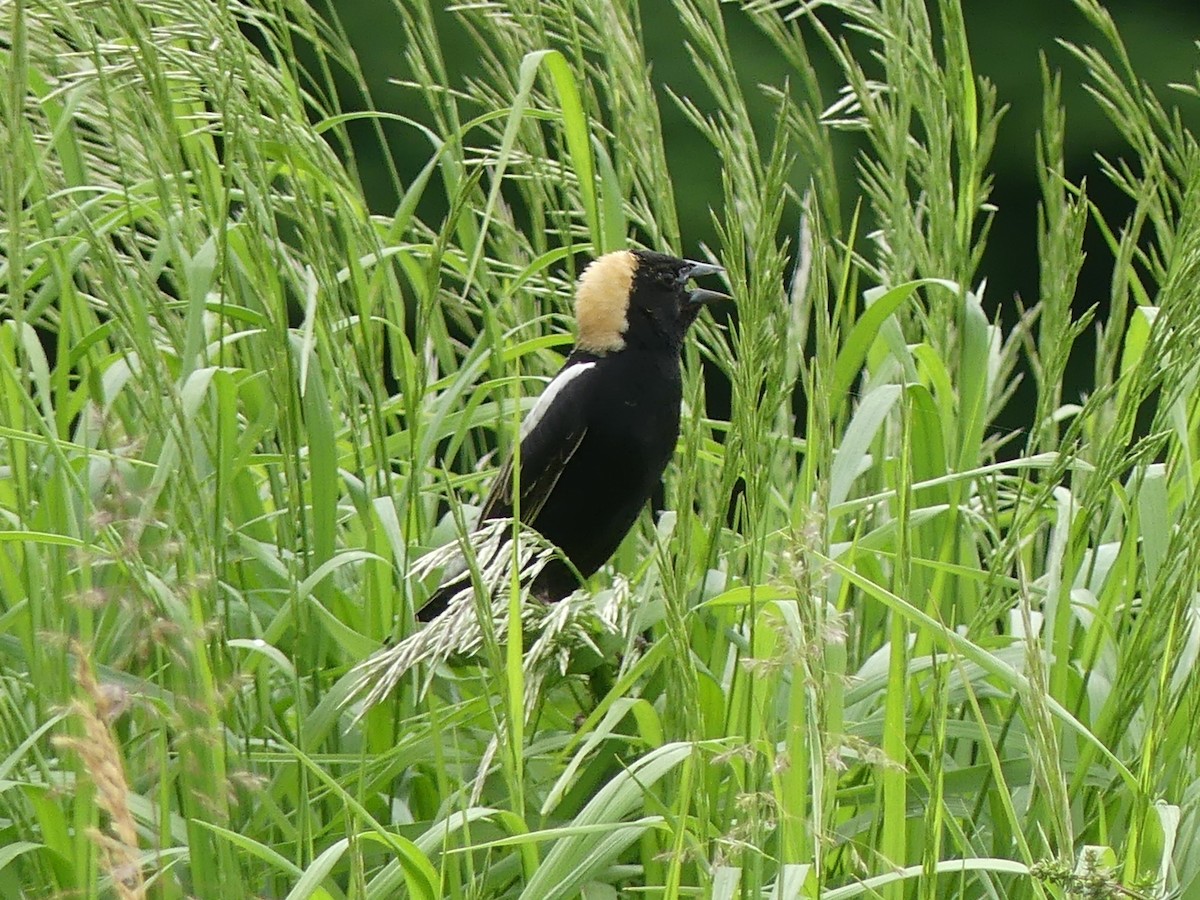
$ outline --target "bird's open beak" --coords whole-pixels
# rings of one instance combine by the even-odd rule
[[[701,288],[697,288],[689,293],[689,303],[697,305],[702,305],[719,301],[729,301],[733,298],[722,292]],[[717,274],[723,274],[725,270],[719,266],[711,264],[687,260],[689,268],[684,275],[685,280]]]
[[[685,260],[688,266],[685,277],[689,279],[702,277],[715,274],[722,274],[725,270],[721,267],[716,265],[689,260]]]

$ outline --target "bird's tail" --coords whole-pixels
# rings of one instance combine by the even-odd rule
[[[428,623],[445,612],[454,596],[470,584],[469,575],[463,575],[438,587],[416,612],[416,618],[418,622]]]
[[[508,519],[489,520],[467,537],[470,555],[480,588],[492,597],[501,586],[510,583],[514,561],[522,584],[529,585],[559,552],[533,531],[524,532],[514,559],[511,538],[512,521]],[[413,574],[421,579],[436,569],[441,569],[442,582],[415,614],[418,621],[429,623],[462,599],[468,602],[473,585],[472,570],[461,545],[452,544],[427,554],[414,564]]]

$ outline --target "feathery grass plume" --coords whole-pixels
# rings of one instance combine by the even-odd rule
[[[89,829],[89,836],[98,847],[105,871],[112,881],[113,888],[123,900],[139,900],[145,896],[145,884],[140,862],[137,828],[128,803],[129,789],[122,756],[110,730],[111,723],[122,713],[128,702],[126,693],[116,686],[97,682],[89,654],[80,643],[72,641],[71,649],[77,660],[76,681],[84,697],[72,701],[70,710],[83,729],[82,737],[57,736],[54,745],[74,752],[82,764],[82,775],[94,785],[96,802],[107,818],[106,826]]]
[[[558,552],[533,530],[522,526],[516,551],[512,547],[513,519],[490,520],[458,542],[430,552],[415,561],[410,575],[418,580],[440,570],[453,570],[464,565],[464,554],[470,554],[465,570],[473,575],[449,600],[445,611],[421,629],[354,667],[349,699],[363,704],[358,716],[385,698],[414,666],[427,668],[420,693],[426,692],[438,667],[457,657],[472,656],[489,643],[503,643],[508,625],[508,596],[514,563],[521,586],[528,585]],[[521,622],[524,630],[537,636],[525,654],[524,667],[532,679],[526,681],[525,707],[532,712],[541,683],[552,668],[565,673],[572,648],[587,647],[600,654],[589,631],[598,624],[608,630],[615,629],[618,617],[612,607],[619,604],[621,594],[612,594],[598,614],[588,591],[578,591],[553,605],[532,601],[522,586]]]

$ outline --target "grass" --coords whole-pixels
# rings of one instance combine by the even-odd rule
[[[398,4],[416,118],[374,109],[342,32],[297,2],[19,2],[3,10],[0,325],[0,889],[4,897],[980,897],[1191,897],[1200,889],[1197,733],[1200,539],[1196,346],[1200,330],[1200,151],[1170,103],[1200,96],[1200,79],[1160,97],[1139,78],[1106,11],[1092,0],[1075,0],[1096,42],[1067,48],[1130,153],[1104,165],[1134,211],[1117,221],[1064,175],[1062,76],[1045,65],[1042,127],[1033,159],[1043,187],[1037,250],[1040,296],[1006,331],[987,310],[982,254],[992,211],[988,162],[1003,107],[973,68],[958,2],[829,2],[814,13],[784,3],[677,0],[672,10],[706,94],[670,97],[723,163],[712,248],[695,248],[676,214],[656,96],[632,3],[469,4],[457,12],[482,61],[474,81],[452,85],[434,18],[421,4]],[[464,529],[530,399],[568,351],[571,289],[581,259],[633,243],[721,260],[737,318],[699,323],[687,352],[683,436],[665,485],[666,514],[644,518],[588,593],[550,612],[523,610],[511,591],[475,627],[475,655],[417,645],[412,611],[431,587],[413,566]],[[390,216],[369,214],[347,128],[396,119],[429,159]],[[767,129],[754,119],[724,27],[731,15],[751,18],[790,64],[794,81],[761,87],[778,112]],[[1113,273],[1107,303],[1080,313],[1076,285],[1088,223],[1105,234]],[[392,686],[359,665],[387,643],[420,651]],[[1016,434],[997,430],[1022,371],[1037,392]],[[1095,359],[1088,394],[1071,397],[1062,386],[1076,344]],[[708,415],[703,364],[730,384],[729,419]],[[832,55],[843,83],[821,84],[812,54]],[[836,131],[859,135],[853,160],[834,153]],[[354,108],[340,107],[334,79],[358,87]],[[449,213],[421,218],[436,195]]]

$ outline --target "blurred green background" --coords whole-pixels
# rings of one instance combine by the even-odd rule
[[[1082,85],[1083,67],[1059,42],[1095,43],[1099,38],[1069,0],[965,0],[964,9],[976,73],[995,84],[1000,105],[1006,108],[991,165],[994,176],[993,204],[997,207],[981,272],[986,279],[985,309],[1010,325],[1018,315],[1018,297],[1027,308],[1037,299],[1036,228],[1038,198],[1035,139],[1043,107],[1039,55],[1044,54],[1052,71],[1061,71],[1067,116],[1067,175],[1075,184],[1085,179],[1089,196],[1114,225],[1124,219],[1133,205],[1103,177],[1097,155],[1113,160],[1130,155],[1120,136]],[[656,85],[686,246],[661,249],[690,254],[715,237],[708,207],[720,202],[719,162],[667,93],[668,88],[705,108],[706,92],[689,61],[674,5],[667,0],[648,0],[640,5],[643,27]],[[1194,79],[1200,34],[1200,2],[1189,0],[1130,0],[1106,4],[1128,46],[1133,67],[1162,96],[1172,99],[1168,84]],[[400,20],[394,6],[373,0],[331,0],[333,11],[348,34],[378,109],[428,121],[428,113],[417,91],[394,83],[406,79]],[[726,26],[762,130],[773,128],[773,105],[755,85],[783,86],[789,79],[789,67],[737,3],[724,6]],[[360,122],[354,132],[358,159],[372,209],[383,214],[394,210],[398,197],[373,135],[373,126]],[[1087,255],[1075,301],[1076,313],[1098,303],[1101,318],[1106,314],[1112,260],[1093,221],[1084,244]],[[454,89],[478,69],[471,39],[444,4],[436,3],[437,20]],[[388,121],[382,125],[405,184],[429,158],[429,144],[409,127]],[[821,70],[825,104],[836,98],[840,83],[833,65],[810,26],[804,26],[814,60]],[[1066,397],[1088,390],[1091,372],[1087,339],[1079,343]],[[841,134],[843,197],[854,202],[853,137]],[[824,6],[817,13],[833,34],[863,48],[864,41],[839,26],[837,10]],[[1200,102],[1177,94],[1180,114],[1194,130],[1200,120]],[[440,218],[437,192],[428,191],[421,212],[427,222]],[[807,176],[797,165],[792,184],[802,188]]]

